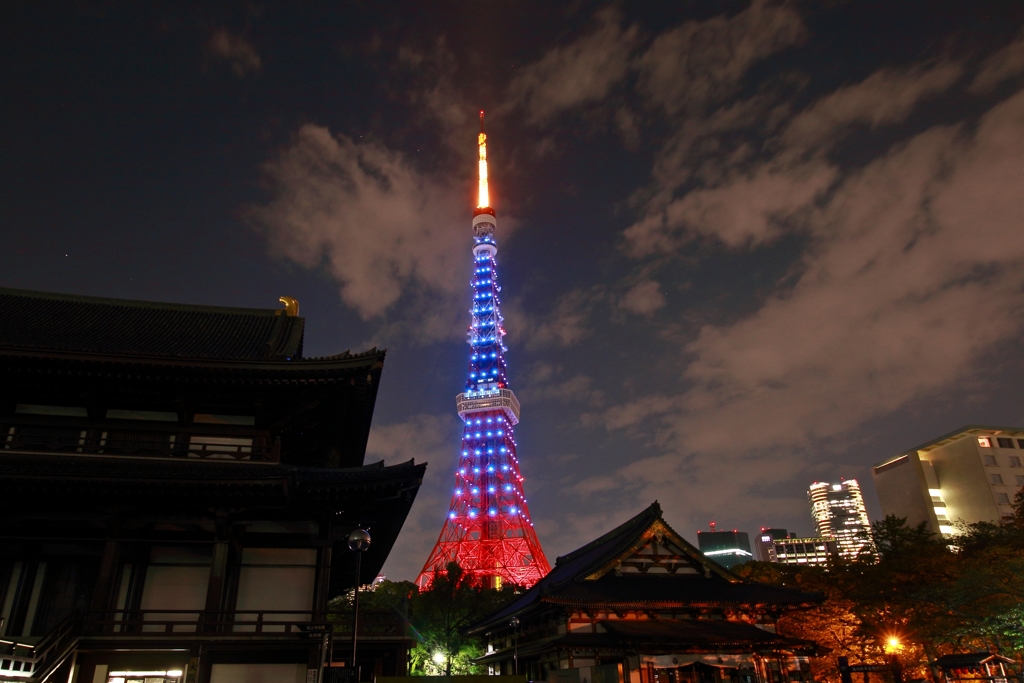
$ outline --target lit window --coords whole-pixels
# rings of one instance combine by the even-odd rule
[[[991,439],[988,437],[978,437],[977,441],[979,446],[985,448],[991,448],[992,446]]]

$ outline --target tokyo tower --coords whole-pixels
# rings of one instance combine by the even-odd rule
[[[508,386],[502,325],[496,267],[495,214],[489,199],[484,113],[480,111],[478,204],[472,221],[474,266],[472,278],[472,321],[467,338],[470,346],[469,373],[464,392],[456,396],[457,412],[465,423],[453,497],[440,536],[416,581],[421,590],[429,587],[436,573],[445,571],[449,562],[455,562],[477,583],[494,587],[507,583],[529,588],[551,570],[531,523],[518,463],[513,428],[519,422],[520,408],[517,398]]]

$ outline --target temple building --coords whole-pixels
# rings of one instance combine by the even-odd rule
[[[470,631],[486,636],[487,652],[479,661],[488,665],[494,674],[524,673],[528,679],[575,683],[771,683],[811,680],[809,658],[821,652],[814,642],[787,637],[777,632],[777,621],[784,612],[812,607],[822,602],[822,595],[745,581],[707,557],[667,525],[657,502],[630,520],[572,553],[558,558],[552,571],[512,604],[483,620]]]
[[[283,309],[249,309],[142,302],[0,289],[0,509],[0,680],[55,681],[74,683],[292,683],[331,680],[346,665],[351,672],[351,612],[329,614],[327,600],[351,590],[356,581],[356,556],[345,541],[352,530],[367,529],[372,542],[361,558],[360,584],[369,583],[378,574],[406,518],[423,477],[425,464],[363,464],[385,353],[376,349],[312,359],[303,355],[304,321],[294,300],[282,296]],[[381,674],[405,674],[408,639],[398,615],[365,615],[360,624],[358,671],[366,682]]]

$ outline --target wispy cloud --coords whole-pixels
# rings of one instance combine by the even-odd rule
[[[637,28],[622,28],[619,14],[610,8],[597,13],[593,30],[570,44],[552,49],[537,61],[522,69],[509,86],[509,106],[524,108],[531,122],[542,122],[568,109],[604,99],[628,72],[630,54],[637,36]]]
[[[572,290],[558,297],[546,311],[537,313],[527,312],[519,299],[503,304],[503,313],[508,320],[509,342],[533,350],[549,347],[570,346],[578,344],[594,333],[595,329],[592,318],[595,312],[607,299],[607,293],[602,286]]]
[[[666,300],[660,284],[653,280],[644,280],[631,287],[618,301],[619,308],[634,314],[648,316],[665,306]]]
[[[971,90],[975,92],[984,92],[1010,79],[1020,76],[1024,71],[1024,30],[1022,30],[1017,39],[984,60],[971,85]]]
[[[804,506],[802,500],[779,498],[780,489],[811,476],[831,476],[843,463],[820,458],[829,443],[849,436],[867,422],[936,395],[968,377],[992,351],[1024,331],[1024,193],[1020,192],[1020,159],[1024,158],[1024,91],[947,125],[923,125],[918,115],[934,99],[990,89],[1024,72],[1023,42],[1017,40],[969,70],[968,61],[941,56],[908,65],[886,67],[806,102],[799,73],[750,83],[753,65],[809,39],[808,30],[793,3],[754,2],[742,12],[684,24],[630,45],[627,70],[637,76],[633,86],[622,76],[615,87],[629,87],[672,131],[653,159],[650,185],[634,197],[639,216],[623,233],[625,252],[636,262],[636,271],[608,288],[615,308],[654,318],[674,331],[661,339],[676,346],[676,377],[659,385],[625,385],[625,398],[583,414],[582,425],[629,438],[641,450],[616,457],[617,465],[574,480],[570,489],[582,500],[602,500],[624,512],[660,497],[672,513],[694,522],[727,501],[735,515],[754,517],[769,503],[778,515]],[[677,265],[689,243],[703,239],[735,254],[771,248],[789,234],[801,237],[784,280],[741,316],[694,325],[691,311],[673,310],[650,273]],[[552,331],[547,340],[571,343],[594,328],[593,308],[579,290],[562,301],[565,335]],[[547,56],[562,61],[586,51],[565,45]],[[631,113],[623,124],[633,138],[642,135]],[[868,141],[852,156],[847,147],[853,139]],[[676,314],[691,333],[681,335]]]
[[[416,288],[423,295],[440,297],[450,305],[465,283],[465,224],[458,190],[420,172],[405,156],[376,142],[360,142],[342,134],[334,135],[322,126],[307,124],[299,130],[291,143],[263,168],[271,200],[250,210],[250,218],[265,230],[275,251],[309,269],[324,265],[340,284],[342,299],[367,319],[383,314],[405,292]]]
[[[263,64],[261,57],[254,45],[244,37],[230,32],[224,29],[218,29],[212,33],[206,45],[207,53],[213,58],[227,63],[235,74],[240,78],[253,73],[258,73],[262,70]]]
[[[767,57],[804,40],[808,33],[794,3],[754,0],[748,8],[730,17],[723,15],[700,21],[689,21],[658,35],[636,63],[639,76],[639,89],[649,102],[672,116],[682,113],[699,114],[735,95],[746,73],[753,65]]]

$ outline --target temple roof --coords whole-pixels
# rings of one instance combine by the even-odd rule
[[[389,489],[408,479],[418,488],[425,464],[417,465],[412,461],[387,467],[381,462],[358,467],[331,468],[240,462],[219,462],[188,458],[152,458],[117,456],[51,455],[9,453],[0,451],[0,497],[6,506],[18,499],[30,500],[39,496],[48,496],[50,508],[76,507],[79,497],[90,500],[90,507],[103,507],[104,496],[111,496],[106,506],[133,506],[141,501],[152,507],[158,507],[165,497],[175,505],[193,505],[196,499],[207,499],[213,504],[237,505],[242,503],[315,505],[317,501],[342,497],[354,489]]]
[[[476,625],[473,631],[482,631],[497,625],[506,626],[512,617],[549,605],[560,605],[579,608],[644,609],[698,606],[798,606],[816,604],[822,598],[816,594],[746,581],[706,557],[664,522],[659,504],[655,502],[639,514],[597,539],[558,559],[551,572],[514,602]]]
[[[133,532],[134,526],[145,530],[150,522],[173,520],[181,523],[197,519],[245,519],[279,515],[283,518],[320,519],[329,514],[336,520],[332,541],[336,549],[329,587],[333,596],[349,588],[354,578],[354,553],[348,552],[345,537],[356,524],[369,530],[374,540],[362,561],[361,582],[368,583],[380,571],[404,523],[423,478],[426,465],[411,461],[389,466],[379,463],[360,467],[332,468],[232,462],[219,463],[183,458],[144,458],[67,455],[14,454],[0,450],[0,516],[8,522],[2,533],[5,544],[54,534],[61,539],[91,538],[111,520],[122,520],[113,526],[128,538],[137,532],[150,539],[153,531]]]
[[[0,328],[0,347],[16,349],[149,357],[230,360],[234,361],[301,360],[305,319],[287,315],[284,309],[253,309],[151,302],[93,297],[0,288],[0,316],[5,322]]]

